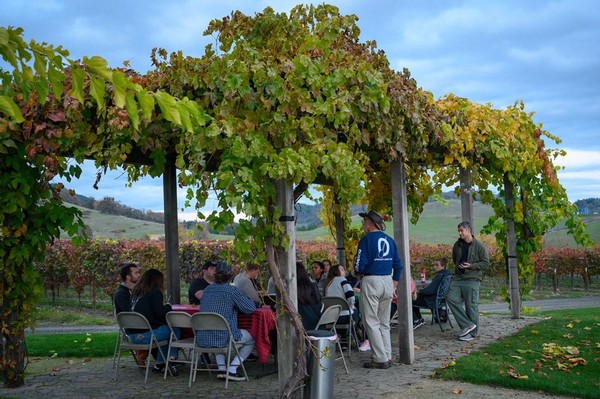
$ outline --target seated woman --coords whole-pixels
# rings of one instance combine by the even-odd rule
[[[321,297],[316,284],[310,278],[302,262],[296,262],[297,284],[298,311],[305,330],[314,330],[321,316]]]
[[[348,324],[351,316],[355,326],[358,321],[358,313],[355,308],[355,296],[353,288],[348,282],[345,277],[346,271],[341,265],[334,265],[329,270],[324,285],[324,296],[333,297],[338,297],[344,299],[348,304],[349,310],[342,310],[338,319],[338,323],[343,324]]]
[[[131,309],[145,316],[149,323],[158,341],[164,340],[168,340],[170,336],[170,330],[166,322],[165,316],[171,309],[171,304],[163,304],[164,276],[158,269],[148,269],[142,276],[132,291],[131,300]],[[151,353],[157,362],[153,369],[154,373],[164,372],[166,358],[164,359],[163,354],[167,354],[168,348],[168,344],[161,347],[161,351],[155,350]],[[150,331],[146,330],[130,330],[128,334],[133,343],[149,343],[152,335]],[[170,360],[176,360],[178,352],[176,348],[172,348],[170,355]],[[177,364],[174,364],[170,371],[174,375],[178,375]],[[180,338],[180,333],[179,329],[174,329],[176,336]]]

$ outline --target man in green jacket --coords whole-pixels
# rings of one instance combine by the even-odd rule
[[[452,258],[456,267],[448,295],[448,303],[461,330],[458,338],[463,341],[470,341],[477,336],[479,291],[484,268],[487,268],[490,264],[487,250],[483,244],[474,238],[470,222],[463,221],[458,226],[459,238],[453,246]]]

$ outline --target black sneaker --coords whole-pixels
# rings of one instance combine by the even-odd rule
[[[252,353],[247,357],[248,358],[244,361],[249,362],[254,362],[258,361],[258,356]]]

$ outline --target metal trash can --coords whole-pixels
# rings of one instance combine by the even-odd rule
[[[334,378],[335,351],[337,340],[337,335],[331,331],[321,330],[309,330],[307,334],[312,345],[309,349],[308,370],[309,375],[305,390],[306,396],[311,399],[329,399],[333,398]]]

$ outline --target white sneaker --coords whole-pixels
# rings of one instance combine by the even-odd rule
[[[371,349],[369,340],[366,340],[360,345],[359,350],[359,351],[364,352],[370,351]]]
[[[460,332],[459,337],[463,337],[470,333],[478,327],[474,324],[471,325],[466,327]]]
[[[463,336],[459,337],[459,340],[464,341],[470,341],[474,340],[474,337],[470,334],[469,333]]]

